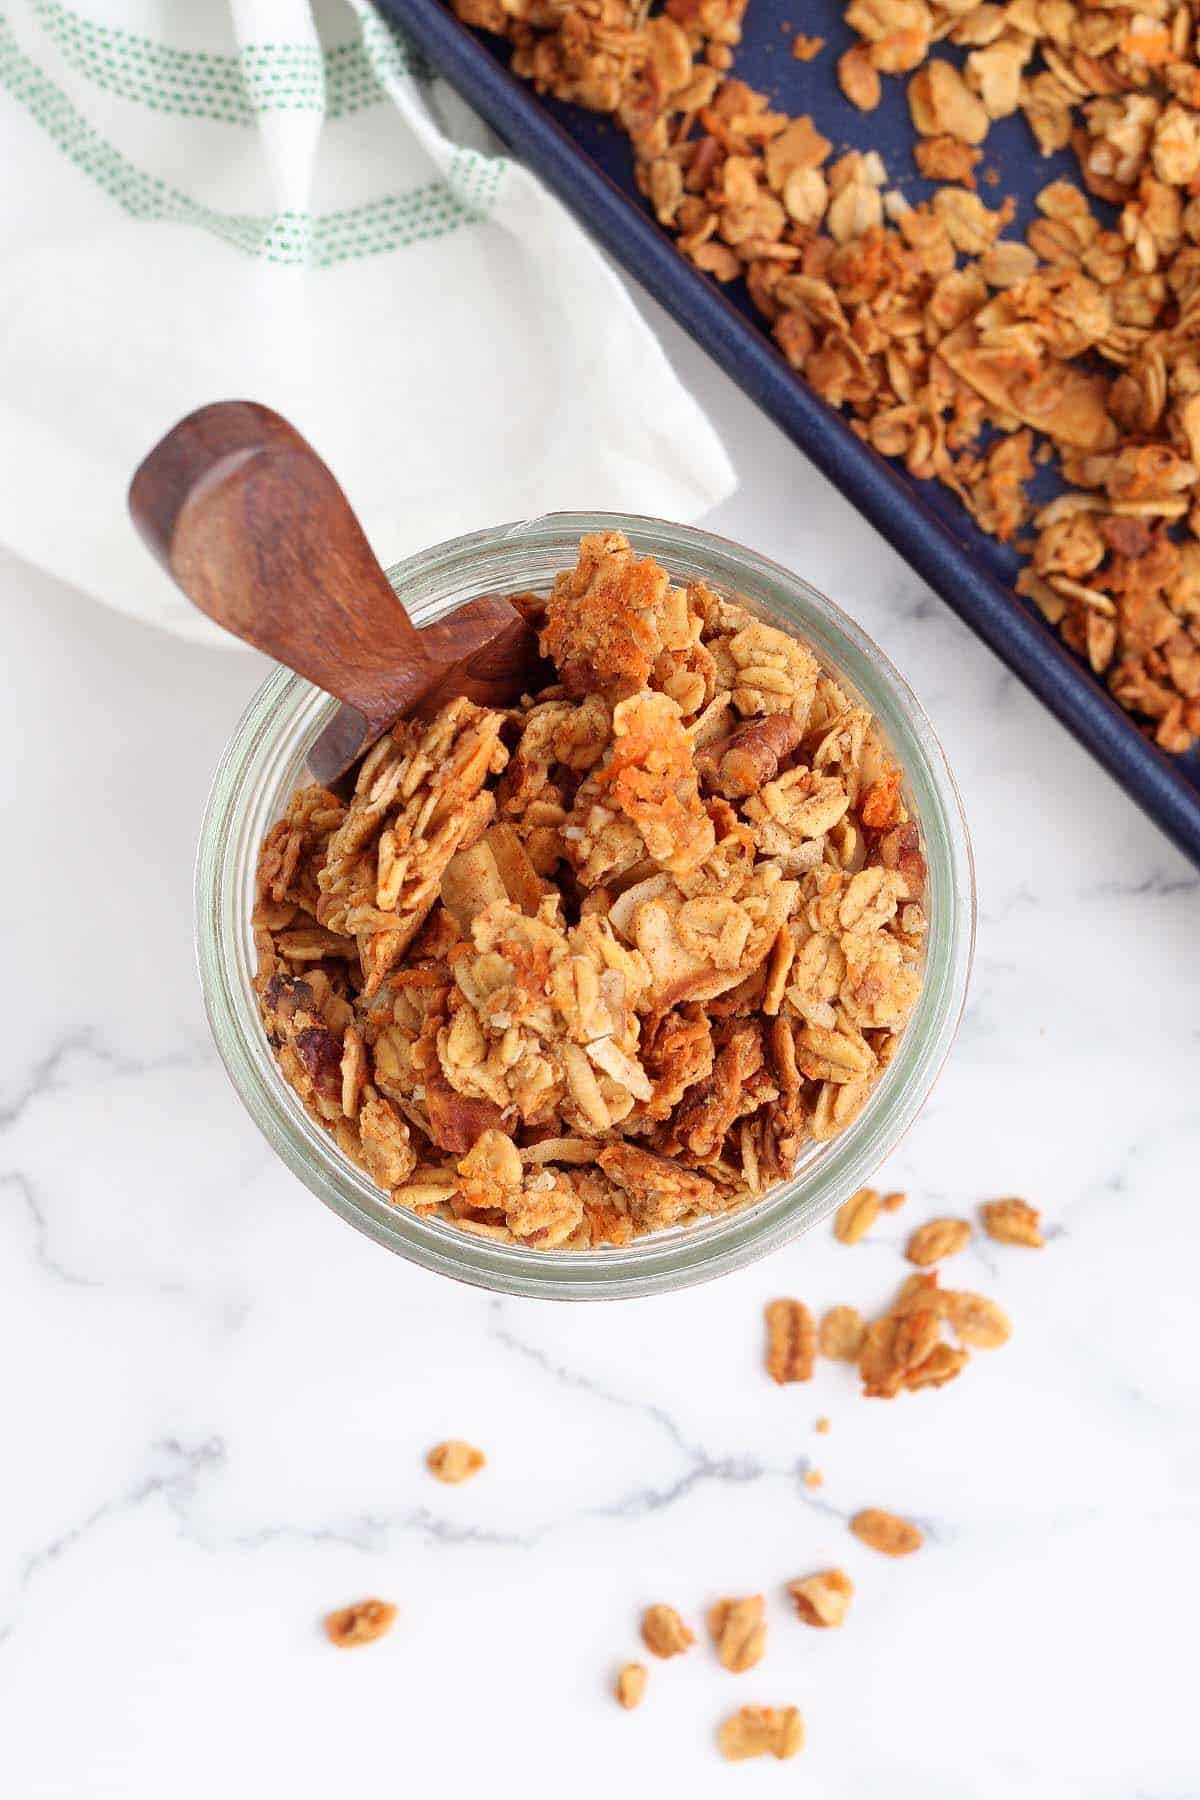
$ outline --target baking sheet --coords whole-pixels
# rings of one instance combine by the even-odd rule
[[[1191,860],[1200,867],[1200,751],[1169,759],[1150,742],[1031,605],[1011,592],[1019,557],[980,530],[952,494],[937,482],[918,482],[870,450],[788,365],[765,334],[740,282],[724,289],[692,268],[649,214],[633,183],[631,150],[623,133],[608,119],[540,97],[508,72],[504,44],[460,25],[443,0],[379,0],[426,57],[586,224],[595,237],[661,302],[1080,741]],[[838,0],[750,0],[734,72],[793,114],[807,112],[836,148],[878,148],[893,185],[915,202],[935,191],[915,171],[904,78],[885,78],[883,104],[866,116],[844,99],[835,80],[835,58],[853,41]],[[993,124],[976,177],[996,169],[998,184],[979,183],[985,205],[1011,194],[1019,207],[1011,236],[1035,216],[1034,196],[1048,181],[1076,170],[1072,154],[1041,158],[1022,116]],[[790,53],[796,31],[826,38],[826,48],[813,63],[801,64]],[[1042,471],[1031,488],[1037,498],[1055,492],[1053,472]],[[939,45],[937,53],[963,59],[951,46]]]

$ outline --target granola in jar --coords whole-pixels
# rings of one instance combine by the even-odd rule
[[[616,530],[589,534],[544,601],[526,597],[555,678],[505,711],[453,698],[430,721],[401,720],[365,754],[343,793],[312,785],[297,792],[261,847],[254,918],[261,1016],[282,1072],[309,1112],[396,1205],[494,1240],[540,1249],[593,1248],[734,1211],[790,1175],[800,1153],[833,1138],[859,1115],[890,1061],[923,983],[925,863],[899,771],[871,714],[801,641],[701,582],[679,583]]]

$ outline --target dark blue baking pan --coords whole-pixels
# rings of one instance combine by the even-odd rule
[[[634,186],[629,143],[612,121],[537,96],[529,85],[510,75],[502,42],[462,27],[443,0],[378,0],[425,57],[568,206],[614,257],[687,329],[1022,681],[1033,691],[1191,860],[1200,867],[1200,753],[1168,758],[1147,739],[1034,609],[1012,593],[1018,556],[983,533],[951,494],[937,483],[920,483],[870,450],[788,365],[763,331],[740,283],[725,289],[692,268],[651,216]],[[791,113],[807,112],[836,147],[877,148],[888,166],[889,182],[915,202],[933,191],[917,176],[911,154],[913,135],[902,79],[886,79],[881,108],[866,117],[844,100],[835,82],[834,59],[852,41],[838,0],[750,0],[735,72]],[[1073,171],[1073,157],[1040,157],[1022,117],[994,124],[978,171],[980,196],[992,207],[1009,194],[1017,201],[1016,231],[1035,215],[1034,196],[1046,182]],[[801,64],[791,54],[792,36],[798,30],[826,38],[826,48],[813,63]],[[1048,497],[1054,490],[1052,472],[1043,471],[1033,492]]]

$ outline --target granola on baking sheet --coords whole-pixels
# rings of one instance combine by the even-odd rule
[[[1200,94],[1196,0],[846,0],[843,14],[857,41],[839,57],[790,78],[835,82],[864,115],[879,105],[884,80],[904,82],[918,172],[938,187],[931,200],[913,207],[895,187],[874,148],[837,150],[806,115],[793,116],[731,73],[748,0],[639,0],[449,0],[462,21],[510,39],[513,69],[543,92],[614,117],[630,138],[637,183],[657,219],[696,267],[724,284],[740,279],[782,354],[876,451],[951,489],[986,532],[1023,550],[1018,586],[1164,751],[1185,752],[1200,735]],[[1020,112],[1029,126],[1031,152],[1074,151],[1079,179],[1047,183],[1025,238],[1011,235],[1014,203],[980,196],[976,173],[992,123]],[[1036,509],[1026,490],[1037,461],[1054,460],[1067,491]],[[794,53],[806,58],[821,40],[800,35]]]
[[[696,1641],[694,1635],[675,1608],[666,1603],[655,1603],[645,1609],[641,1622],[641,1636],[646,1647],[659,1658],[667,1659],[686,1652]]]
[[[346,797],[314,785],[297,792],[261,847],[255,915],[260,1009],[281,1070],[308,1110],[396,1204],[494,1240],[545,1249],[623,1245],[636,1235],[728,1213],[790,1174],[802,1149],[832,1138],[858,1115],[889,1060],[922,987],[924,861],[896,767],[867,710],[794,638],[698,582],[683,586],[612,530],[583,538],[576,566],[558,577],[537,621],[558,680],[503,712],[452,699],[428,722],[401,721],[365,754]],[[801,1379],[812,1342],[783,1379]]]

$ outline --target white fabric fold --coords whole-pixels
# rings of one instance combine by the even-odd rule
[[[690,521],[733,490],[734,475],[718,439],[603,255],[531,173],[489,149],[487,134],[366,0],[241,0],[186,7],[162,0],[13,0],[0,22],[0,190],[0,542],[110,605],[182,634],[213,642],[221,636],[178,595],[138,542],[124,510],[128,478],[151,444],[185,412],[218,398],[257,398],[288,416],[332,465],[385,562],[462,531],[563,508],[626,509]]]

